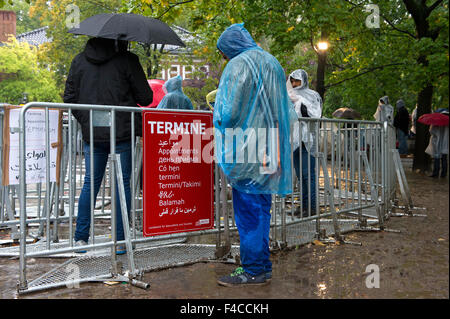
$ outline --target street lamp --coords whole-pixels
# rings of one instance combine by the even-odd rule
[[[322,41],[318,43],[317,47],[319,51],[324,51],[328,50],[329,45],[328,42],[324,41]]]
[[[325,71],[326,63],[327,51],[329,47],[329,42],[323,40],[317,43],[317,49],[316,51],[318,55],[317,78],[317,82],[316,89],[322,98],[322,100],[324,99],[325,89],[325,83],[324,85],[325,77]],[[326,39],[326,34],[322,31],[322,39]]]

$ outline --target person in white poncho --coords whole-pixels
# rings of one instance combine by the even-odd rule
[[[379,103],[375,113],[373,116],[374,117],[376,121],[383,122],[387,121],[389,124],[393,125],[394,119],[394,109],[392,105],[390,105],[388,96],[385,96],[379,99]]]
[[[315,123],[309,123],[300,121],[295,123],[293,131],[294,166],[296,171],[297,178],[300,179],[300,155],[302,164],[302,172],[301,176],[302,182],[302,196],[303,216],[305,217],[316,214],[316,178],[315,169],[316,163],[313,154],[316,148],[314,136]],[[322,114],[322,99],[318,92],[309,89],[308,78],[308,74],[303,69],[298,69],[291,73],[286,84],[288,93],[297,114],[299,118],[303,117],[320,118]],[[300,207],[295,212],[296,217],[300,215]],[[310,159],[308,166],[308,154]]]

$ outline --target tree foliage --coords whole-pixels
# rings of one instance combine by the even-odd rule
[[[0,47],[0,73],[4,73],[6,78],[0,82],[0,102],[14,104],[18,103],[26,92],[29,100],[51,102],[61,102],[60,92],[57,87],[56,82],[51,71],[44,65],[38,63],[37,52],[37,48],[26,43],[20,43],[12,36],[9,42]]]
[[[85,36],[76,36],[67,32],[75,21],[74,11],[72,6],[75,5],[79,8],[79,22],[95,14],[103,13],[116,12],[119,8],[121,1],[115,0],[33,0],[30,10],[30,16],[39,18],[42,22],[43,26],[48,26],[47,33],[47,37],[53,40],[42,45],[39,51],[39,60],[44,63],[48,64],[50,68],[55,74],[59,88],[63,90],[66,78],[72,61],[76,54],[81,53],[88,38]]]

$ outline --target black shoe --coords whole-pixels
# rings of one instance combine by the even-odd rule
[[[434,178],[439,177],[440,163],[440,159],[436,158],[435,157],[434,161],[432,174],[430,175],[429,176],[429,177],[433,177]]]
[[[445,178],[447,174],[447,167],[448,165],[447,160],[447,156],[448,155],[444,154],[441,159],[441,173],[440,177],[443,178]]]

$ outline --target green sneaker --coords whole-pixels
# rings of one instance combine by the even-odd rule
[[[231,287],[233,286],[246,285],[263,285],[267,283],[266,278],[266,273],[263,273],[256,276],[253,276],[246,272],[242,267],[238,267],[234,272],[229,275],[221,277],[217,281],[219,285]]]

